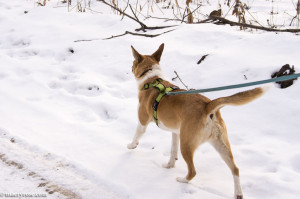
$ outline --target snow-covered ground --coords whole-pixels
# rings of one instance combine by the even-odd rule
[[[66,7],[58,7],[52,0],[44,7],[34,5],[33,0],[0,1],[0,176],[0,198],[4,194],[46,194],[47,198],[82,198],[86,199],[99,198],[162,199],[171,198],[190,199],[194,198],[215,199],[233,198],[233,180],[228,168],[211,146],[205,144],[198,149],[195,158],[197,176],[188,184],[180,184],[175,179],[186,174],[187,170],[184,160],[180,156],[174,169],[163,169],[162,164],[168,161],[171,139],[171,134],[158,129],[154,124],[150,126],[137,149],[129,151],[126,147],[134,135],[137,122],[137,87],[131,69],[133,59],[130,44],[143,54],[152,54],[162,42],[166,44],[161,63],[165,75],[170,81],[175,76],[174,69],[189,88],[205,88],[266,79],[283,65],[289,62],[299,72],[300,60],[299,56],[300,36],[288,33],[270,33],[259,31],[240,31],[237,27],[218,26],[210,24],[186,25],[178,23],[179,27],[174,31],[155,38],[138,37],[129,35],[109,40],[100,40],[108,37],[138,28],[138,24],[132,20],[111,14],[109,9],[101,14],[89,12],[67,12]],[[286,89],[279,89],[275,87],[258,100],[242,107],[226,107],[222,109],[222,114],[227,126],[235,160],[240,170],[242,188],[246,199],[262,198],[293,199],[299,198],[300,192],[300,123],[300,84],[296,81],[294,85]],[[229,95],[245,89],[206,93],[209,99]],[[163,25],[176,23],[148,20],[144,23]],[[210,54],[201,64],[197,65],[198,60],[205,54]],[[99,39],[87,42],[73,42],[81,39]],[[159,33],[166,30],[156,30],[148,33]],[[183,87],[177,78],[174,83]]]

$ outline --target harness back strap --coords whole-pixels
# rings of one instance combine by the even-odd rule
[[[153,104],[152,109],[153,107],[153,117],[156,124],[158,127],[158,122],[157,111],[160,100],[165,96],[167,92],[170,92],[174,90],[178,89],[178,87],[167,87],[167,88],[161,83],[163,80],[159,78],[160,79],[157,79],[155,83],[148,83],[143,86],[142,90],[144,90],[148,89],[152,87],[156,88],[159,92],[159,93]]]

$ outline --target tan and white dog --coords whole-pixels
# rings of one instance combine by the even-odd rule
[[[186,177],[177,178],[178,182],[186,183],[193,179],[196,173],[193,161],[193,155],[198,146],[205,142],[209,142],[221,156],[230,169],[232,173],[234,181],[234,189],[235,199],[242,199],[243,196],[240,184],[239,174],[239,170],[234,161],[229,141],[225,124],[221,116],[219,109],[226,105],[243,105],[259,97],[264,93],[264,89],[260,87],[247,91],[238,93],[228,97],[223,97],[213,100],[199,94],[176,95],[174,96],[165,95],[159,103],[157,112],[158,126],[163,129],[173,132],[172,136],[171,155],[169,162],[163,165],[166,169],[174,167],[177,157],[179,142],[181,153],[188,167],[188,172]],[[165,44],[161,44],[158,50],[151,55],[141,55],[132,47],[133,55],[135,59],[132,67],[132,71],[137,81],[139,92],[138,97],[139,99],[138,114],[139,121],[133,141],[127,146],[130,150],[136,148],[149,123],[153,121],[153,110],[152,106],[158,95],[158,90],[153,87],[147,89],[143,89],[144,85],[154,83],[159,78],[163,79],[162,72],[159,63]],[[171,87],[176,85],[162,79],[162,84],[166,87]],[[181,88],[177,91],[183,91]]]

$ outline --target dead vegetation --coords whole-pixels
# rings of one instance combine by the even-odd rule
[[[264,21],[257,20],[256,11],[251,8],[249,1],[243,0],[222,0],[218,1],[217,7],[207,13],[206,7],[212,7],[211,4],[216,2],[208,0],[144,0],[146,1],[137,0],[131,3],[129,0],[57,0],[58,4],[65,5],[69,11],[85,12],[89,10],[94,13],[102,13],[102,11],[92,9],[95,5],[101,3],[104,7],[112,9],[111,10],[113,14],[120,15],[122,20],[126,17],[138,23],[140,27],[135,29],[136,32],[143,31],[144,34],[133,32],[128,30],[122,34],[110,37],[104,39],[109,39],[123,36],[128,34],[136,36],[154,37],[175,30],[170,28],[178,26],[178,22],[183,23],[192,24],[213,23],[219,25],[223,25],[238,26],[242,30],[250,30],[257,29],[266,31],[300,33],[300,0],[291,0],[295,8],[295,13],[284,12],[284,13],[289,20],[283,20],[285,21],[289,21],[289,24],[277,24],[278,15],[279,15],[278,11],[274,5],[279,0],[265,0],[271,3],[269,14],[270,17]],[[167,22],[174,21],[175,25],[157,26],[147,26],[145,21],[151,18],[152,19],[163,20],[163,22]],[[149,30],[158,30],[161,29],[168,29],[168,30],[157,34],[145,34]],[[44,6],[47,4],[47,0],[40,0],[35,0],[37,6]],[[283,27],[287,26],[294,27],[289,29]],[[170,12],[174,16],[170,18]],[[49,1],[57,1],[55,0],[48,0]]]
[[[234,8],[232,14],[233,16],[234,14],[237,18],[239,23],[246,23],[245,14],[245,10],[244,5],[239,1],[241,0],[236,0],[235,3]],[[240,29],[242,29],[245,27],[240,26]]]
[[[300,21],[300,0],[298,0],[296,7],[294,4],[294,6],[296,10],[296,14],[292,19],[290,23],[290,25],[291,27],[294,21],[297,27],[299,27]]]

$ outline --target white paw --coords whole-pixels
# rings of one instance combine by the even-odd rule
[[[185,178],[180,177],[179,176],[176,180],[181,183],[188,183],[189,181],[184,177]]]
[[[175,163],[167,162],[169,163],[166,163],[162,164],[163,167],[168,169],[173,168],[175,167]]]
[[[135,149],[137,147],[138,143],[130,143],[132,144],[128,144],[127,147],[129,149]]]

